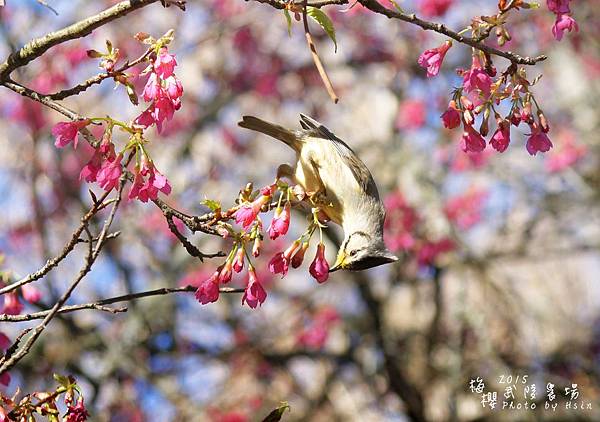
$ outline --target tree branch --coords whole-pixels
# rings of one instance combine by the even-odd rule
[[[113,303],[129,301],[147,297],[167,295],[175,293],[192,292],[196,291],[198,287],[190,286],[173,288],[163,288],[147,291],[123,295],[105,299],[94,302],[83,304],[66,306],[59,308],[58,313],[68,313],[83,310],[99,310],[114,313],[125,312],[128,308],[112,308],[105,306]],[[21,315],[12,315],[0,314],[0,322],[22,322],[45,318],[52,310],[46,310],[34,313]],[[243,293],[245,289],[226,287],[222,287],[218,290],[222,293]]]
[[[61,29],[32,40],[15,53],[9,55],[5,62],[0,65],[0,81],[5,82],[14,70],[27,64],[44,53],[52,47],[67,41],[83,37],[90,34],[93,30],[98,28],[107,23],[124,16],[136,10],[158,1],[159,0],[125,0],[95,15],[80,21]]]
[[[489,54],[506,58],[513,63],[525,65],[534,65],[539,62],[545,60],[548,56],[542,55],[535,57],[525,57],[508,51],[504,51],[485,45],[480,37],[476,38],[466,37],[459,34],[459,33],[449,29],[443,24],[426,21],[419,18],[414,14],[408,14],[395,10],[389,9],[383,6],[375,0],[358,0],[363,6],[372,11],[383,15],[389,18],[395,18],[418,26],[425,30],[430,30],[447,36],[461,43],[465,44]]]

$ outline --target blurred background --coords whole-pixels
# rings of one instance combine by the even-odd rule
[[[103,50],[106,38],[120,49],[122,57],[137,58],[145,49],[132,35],[142,30],[158,38],[170,28],[177,30],[170,48],[180,65],[175,69],[184,87],[183,106],[160,135],[151,129],[149,151],[158,167],[174,186],[167,203],[194,215],[207,212],[200,202],[208,197],[230,206],[247,181],[259,186],[272,182],[278,165],[294,159],[287,146],[235,126],[241,115],[252,114],[295,129],[300,112],[316,117],[353,148],[372,171],[387,207],[386,242],[402,257],[398,263],[358,273],[336,272],[321,286],[308,275],[307,264],[282,279],[267,272],[268,259],[303,231],[305,216],[293,213],[291,231],[281,243],[267,242],[256,269],[269,294],[266,303],[256,311],[240,305],[241,294],[223,294],[217,303],[201,306],[189,292],[143,299],[128,304],[128,312],[115,315],[92,310],[58,316],[25,360],[11,372],[12,380],[4,393],[40,391],[53,385],[52,373],[73,374],[82,386],[93,421],[200,421],[239,422],[260,420],[283,400],[292,406],[283,421],[371,421],[600,420],[600,54],[600,1],[573,2],[571,8],[581,30],[556,43],[551,32],[554,15],[545,8],[516,12],[509,27],[514,39],[507,48],[527,55],[548,54],[548,60],[527,69],[530,78],[544,74],[533,90],[550,123],[553,150],[533,157],[525,150],[526,129],[513,127],[511,147],[502,155],[489,147],[481,154],[464,154],[459,147],[460,130],[445,130],[440,119],[454,87],[462,83],[455,69],[470,67],[470,49],[455,42],[438,77],[428,80],[416,61],[421,51],[441,44],[445,38],[372,13],[358,5],[324,7],[335,24],[338,50],[317,25],[310,26],[322,59],[341,100],[336,106],[328,97],[307,49],[301,22],[293,21],[291,37],[282,11],[251,0],[188,1],[186,13],[154,4],[97,30],[87,38],[62,44],[14,74],[15,79],[46,94],[70,87],[98,73],[97,60],[87,59],[86,49]],[[79,171],[93,153],[89,146],[56,150],[49,130],[62,116],[4,89],[0,96],[0,253],[5,257],[1,269],[17,276],[31,273],[63,247],[90,201],[87,184],[78,180]],[[129,201],[121,209],[114,226],[123,234],[109,243],[93,272],[82,283],[69,303],[80,303],[159,287],[183,285],[210,275],[221,262],[209,259],[203,264],[189,256],[169,231],[160,211],[153,205]],[[0,11],[0,58],[31,39],[91,15],[116,2],[47,0],[59,15],[33,0],[9,1]],[[107,80],[64,103],[84,115],[130,120],[144,110],[129,103],[125,91]],[[496,1],[404,1],[402,8],[459,29],[468,25],[473,14],[494,14]],[[25,303],[27,312],[50,307],[78,271],[85,250],[79,247],[61,267],[36,284],[43,294],[38,304]],[[229,243],[202,234],[190,237],[205,253],[228,249]],[[501,410],[508,387],[514,385],[514,403],[536,403],[536,410]],[[327,257],[332,263],[340,230],[328,228]],[[555,384],[558,408],[545,410],[547,383]],[[3,323],[1,330],[12,338],[31,323]],[[494,411],[482,403],[482,394],[496,391],[498,402]],[[573,383],[578,385],[577,409],[566,409]],[[233,286],[244,286],[245,278],[234,278]],[[509,63],[494,59],[499,72]],[[138,93],[147,78],[139,77]]]

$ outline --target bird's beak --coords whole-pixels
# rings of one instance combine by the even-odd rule
[[[330,268],[329,272],[334,272],[345,267],[346,254],[342,251],[340,251],[333,266]]]

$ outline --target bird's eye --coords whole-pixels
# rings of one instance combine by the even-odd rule
[[[349,255],[352,257],[357,255],[356,254],[358,253],[358,250],[352,250]]]

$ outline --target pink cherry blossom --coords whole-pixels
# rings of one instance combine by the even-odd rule
[[[98,173],[100,171],[102,164],[102,155],[97,149],[94,154],[90,160],[82,169],[80,173],[79,180],[83,179],[87,182],[96,182]]]
[[[41,291],[36,287],[30,284],[26,284],[21,287],[21,292],[23,297],[27,302],[32,303],[36,303],[40,301],[42,296]]]
[[[222,268],[219,274],[218,279],[219,284],[225,284],[232,280],[232,261],[227,261],[223,267]]]
[[[453,197],[448,200],[444,207],[444,211],[449,221],[453,223],[462,230],[466,230],[472,227],[481,221],[484,202],[488,195],[486,191],[479,189],[474,189],[464,194]]]
[[[258,280],[254,268],[251,266],[249,266],[248,271],[248,280],[246,289],[242,298],[242,304],[247,303],[250,308],[255,308],[261,305],[266,300],[267,294],[263,287]]]
[[[148,127],[155,123],[155,122],[152,111],[152,106],[151,106],[134,119],[134,123],[141,126]]]
[[[461,140],[461,149],[465,152],[480,152],[484,150],[486,146],[486,141],[472,126],[468,125],[464,125],[464,131]]]
[[[460,113],[456,107],[456,103],[453,99],[449,104],[447,110],[443,113],[441,117],[445,128],[449,129],[453,129],[459,126],[461,120]]]
[[[4,294],[4,302],[3,313],[10,315],[17,315],[21,313],[23,309],[23,306],[18,297],[16,291],[12,291]]]
[[[78,134],[79,130],[87,126],[91,122],[87,119],[83,120],[70,122],[60,122],[55,125],[52,129],[52,134],[55,138],[55,146],[59,148],[63,148],[72,142],[75,149],[77,147],[78,139]]]
[[[500,120],[498,123],[498,127],[491,139],[490,143],[494,149],[501,153],[506,150],[510,142],[510,122],[506,120]]]
[[[547,0],[547,5],[549,10],[556,14],[561,14],[570,13],[570,9],[569,6],[570,0]]]
[[[309,246],[309,242],[305,241],[294,255],[291,261],[291,264],[292,268],[298,268],[302,263],[304,259],[305,253]]]
[[[169,77],[173,74],[175,66],[178,65],[174,55],[169,54],[167,48],[163,46],[160,50],[154,63],[154,70],[163,80]]]
[[[237,224],[241,224],[244,229],[248,228],[252,225],[260,211],[263,205],[264,205],[269,201],[270,197],[265,195],[261,195],[255,200],[251,203],[245,204],[241,207],[233,214]]]
[[[555,23],[552,28],[552,32],[556,40],[560,41],[563,37],[564,31],[573,32],[571,31],[579,32],[579,27],[576,21],[570,16],[566,14],[561,14],[557,16]]]
[[[446,13],[450,6],[453,4],[454,0],[419,0],[419,10],[421,14],[427,17],[433,17],[440,16]]]
[[[546,152],[550,150],[553,146],[552,142],[544,132],[535,124],[531,125],[532,131],[527,141],[526,146],[527,151],[530,155],[535,156],[539,152]]]
[[[119,155],[111,159],[110,158],[103,162],[102,166],[100,170],[97,175],[97,181],[102,188],[108,192],[117,187],[122,173],[122,168],[121,164],[122,156],[120,153]]]
[[[89,416],[84,404],[82,395],[81,397],[80,395],[75,406],[70,405],[67,410],[67,414],[65,415],[64,422],[85,422]]]
[[[151,73],[147,81],[143,90],[143,94],[142,95],[145,101],[149,102],[159,98],[164,95],[162,91],[161,83],[156,73]]]
[[[463,80],[463,87],[466,92],[471,92],[477,89],[481,91],[486,97],[489,95],[491,87],[492,80],[488,74],[481,66],[478,60],[474,57],[471,69],[464,73]]]
[[[269,267],[269,271],[274,274],[281,274],[283,278],[287,274],[289,266],[289,260],[287,260],[282,252],[279,252],[272,257],[268,265]]]
[[[455,249],[456,245],[451,239],[447,238],[442,239],[437,241],[427,241],[421,246],[417,252],[417,263],[421,266],[428,266],[433,265],[437,257],[442,254],[449,252]]]
[[[209,303],[215,302],[218,300],[219,294],[218,277],[219,279],[220,269],[219,269],[213,273],[212,276],[205,280],[199,284],[195,294],[196,299],[203,305]]]
[[[436,48],[426,50],[419,56],[418,60],[418,64],[423,68],[427,70],[427,77],[431,77],[436,76],[439,72],[444,58],[447,52],[452,45],[452,41],[446,41],[444,44]]]
[[[319,283],[323,283],[328,279],[329,273],[329,265],[326,259],[324,254],[325,246],[323,243],[319,243],[315,257],[309,268],[310,273]]]
[[[180,81],[173,75],[165,80],[165,86],[166,92],[168,96],[171,100],[176,100],[183,96],[183,87]]]
[[[269,237],[273,240],[281,235],[285,235],[289,228],[290,223],[290,219],[291,207],[288,201],[283,208],[277,208],[274,216],[268,229]]]

